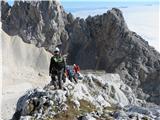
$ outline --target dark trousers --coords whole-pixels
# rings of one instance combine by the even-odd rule
[[[75,83],[77,83],[78,82],[75,76],[73,76],[69,75],[68,78],[72,83],[74,79]],[[73,79],[73,80],[72,81],[72,79]]]
[[[54,85],[55,89],[57,89],[57,81],[58,83],[59,89],[62,89],[62,80],[64,79],[63,74],[64,76],[64,69],[63,69],[59,71],[57,71],[57,72],[52,74],[51,79],[52,79],[51,84]],[[57,80],[56,78],[57,75]]]

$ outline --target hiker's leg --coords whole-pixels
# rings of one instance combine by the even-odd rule
[[[68,78],[72,83],[72,78],[70,74],[68,77]]]
[[[62,77],[64,84],[66,81],[66,77],[64,73],[63,72],[63,77]]]
[[[77,79],[74,75],[73,77],[74,81],[77,83],[78,83]]]
[[[51,84],[54,85],[55,89],[57,89],[57,86],[56,79],[55,75],[52,75],[51,80],[52,78]]]
[[[62,79],[63,75],[63,70],[61,70],[58,74],[58,79],[59,89],[62,89],[62,81],[63,77]]]

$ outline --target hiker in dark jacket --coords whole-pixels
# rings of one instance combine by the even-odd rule
[[[57,82],[58,82],[59,89],[62,89],[62,80],[65,78],[63,77],[65,70],[65,62],[63,57],[61,56],[59,48],[57,48],[54,50],[54,54],[52,58],[51,58],[49,70],[49,75],[50,75],[52,80],[51,82],[52,86],[53,84],[56,90],[57,88]],[[58,77],[58,81],[57,81],[56,76]]]

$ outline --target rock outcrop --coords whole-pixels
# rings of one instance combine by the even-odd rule
[[[156,119],[158,120],[160,112],[157,110],[160,108],[153,107],[154,109],[146,107],[147,108],[141,107],[140,103],[141,104],[145,105],[145,102],[136,99],[130,87],[124,84],[120,79],[119,74],[108,74],[98,76],[90,73],[85,76],[83,80],[79,80],[79,83],[74,84],[67,79],[64,85],[64,90],[53,90],[53,86],[49,85],[42,89],[36,89],[29,91],[23,96],[18,100],[17,105],[16,111],[12,119],[15,120],[25,120],[40,119],[73,120],[95,120],[99,119],[103,120],[107,119],[126,120],[131,120],[129,119],[135,120],[140,119],[138,120],[148,119],[152,120]]]
[[[33,2],[26,1],[24,2],[20,1],[16,1],[12,8],[6,3],[2,1],[1,3],[2,7],[2,29],[10,35],[19,35],[25,42],[32,43],[39,47],[44,47],[51,52],[55,46],[61,46],[63,53],[66,52],[68,53],[68,58],[67,60],[69,64],[78,63],[82,69],[93,69],[100,70],[102,69],[110,73],[119,73],[122,80],[134,89],[134,91],[140,99],[144,99],[159,104],[160,98],[159,99],[160,93],[160,76],[159,72],[160,68],[160,55],[155,49],[148,45],[146,41],[134,32],[130,31],[126,24],[121,11],[118,9],[114,8],[106,13],[92,17],[89,16],[87,19],[74,18],[71,14],[67,14],[63,9],[58,2],[54,1],[41,1]]]

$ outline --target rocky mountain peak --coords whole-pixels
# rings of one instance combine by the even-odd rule
[[[12,7],[10,6],[9,5],[6,1],[1,1],[1,8],[2,6],[1,10],[2,10],[1,14],[1,18],[2,20],[6,18],[8,16],[10,8]]]
[[[69,51],[68,62],[71,64],[75,63],[80,64],[81,68],[86,69],[106,70],[106,72],[113,73],[119,73],[122,79],[136,91],[134,91],[139,98],[154,102],[158,104],[159,97],[154,95],[150,91],[151,91],[157,94],[159,93],[159,89],[154,89],[160,86],[157,84],[160,80],[159,77],[157,77],[160,66],[160,55],[153,47],[149,46],[148,42],[134,32],[130,31],[127,26],[121,11],[115,8],[114,8],[106,13],[92,17],[89,16],[86,20],[81,19],[77,19],[72,23],[66,27],[69,34],[69,40],[71,44],[69,44]],[[148,85],[150,85],[150,90],[147,91]],[[154,80],[158,82],[153,82],[152,84],[148,84]],[[152,79],[148,76],[154,76]],[[150,75],[155,73],[156,75]]]
[[[6,8],[2,10],[2,27],[4,31],[10,35],[19,35],[25,42],[34,44],[39,47],[44,47],[47,49],[52,51],[53,48],[58,45],[62,44],[62,41],[64,41],[68,39],[67,34],[64,28],[64,23],[65,13],[61,5],[55,0],[51,1],[15,1],[13,7],[10,7],[10,11],[8,5],[7,7],[7,3],[3,2],[1,2],[2,8]]]
[[[115,21],[119,22],[117,21],[121,22],[121,26],[124,27],[122,26],[128,27],[124,24],[126,24],[123,16],[122,11],[120,11],[120,10],[116,8],[112,8],[112,10],[110,10],[107,12],[108,16],[112,18],[113,21]]]

